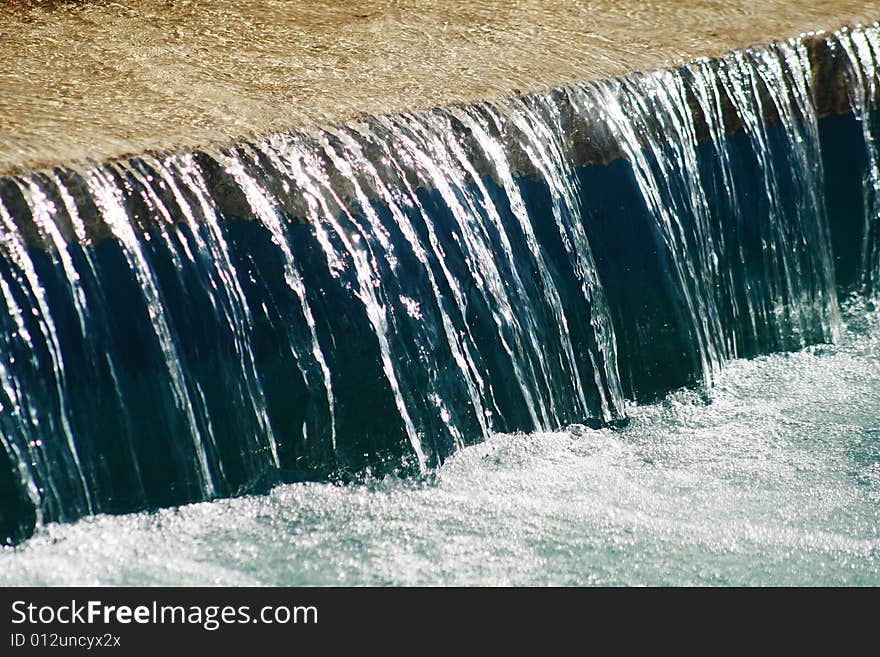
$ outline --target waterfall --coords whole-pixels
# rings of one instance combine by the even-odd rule
[[[880,60],[880,35],[876,29],[861,30],[842,30],[836,34],[833,43],[845,54],[848,67],[847,89],[850,102],[862,132],[867,159],[863,184],[864,219],[860,266],[862,290],[869,295],[876,295],[880,289],[880,147],[877,142],[880,137],[880,114],[877,110],[880,103],[880,73],[878,67]]]
[[[576,87],[569,91],[574,106],[582,113],[600,113],[609,125],[617,145],[631,164],[639,191],[652,218],[645,230],[653,232],[663,253],[675,300],[686,320],[687,339],[703,381],[710,385],[725,360],[772,350],[799,348],[811,343],[834,340],[839,322],[829,227],[823,197],[824,180],[809,61],[804,46],[796,41],[736,53],[715,62],[698,62],[682,69]],[[708,133],[711,157],[700,157],[699,121]],[[740,123],[735,138],[728,135],[732,120]],[[731,104],[732,116],[726,118],[721,98]],[[767,115],[775,116],[779,127],[768,126]]]
[[[643,400],[688,383],[711,386],[725,360],[834,340],[840,323],[814,78],[807,42],[802,38],[664,70],[471,105],[369,118],[357,123],[276,134],[222,148],[169,153],[0,177],[0,410],[1,530],[14,540],[37,523],[164,506],[257,490],[276,482],[375,473],[428,471],[456,450],[497,432],[549,430],[573,423],[606,426],[625,422],[627,399]],[[877,140],[877,27],[830,34],[827,40],[849,58],[849,100],[863,130],[867,161],[863,258],[864,285],[875,288],[880,277],[880,162]]]

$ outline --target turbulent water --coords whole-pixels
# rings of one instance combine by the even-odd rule
[[[880,585],[880,315],[859,305],[846,315],[849,327],[838,344],[729,364],[706,394],[683,389],[659,403],[631,408],[631,425],[619,431],[574,427],[564,432],[502,435],[460,451],[430,477],[416,480],[391,477],[351,485],[296,484],[277,487],[268,495],[203,503],[156,513],[101,517],[45,528],[24,547],[0,553],[0,583],[9,584],[865,584]]]
[[[723,400],[701,411],[707,423],[724,400],[725,363],[736,358],[836,341],[841,334],[838,289],[875,294],[880,195],[875,112],[880,39],[877,26],[828,36],[830,52],[847,64],[845,80],[862,138],[853,150],[866,160],[862,226],[846,237],[860,252],[857,284],[836,280],[834,244],[840,243],[825,198],[836,172],[825,172],[810,51],[802,38],[676,69],[581,85],[480,105],[366,119],[353,125],[282,134],[217,150],[150,155],[78,169],[67,168],[0,178],[0,537],[16,542],[44,523],[163,507],[268,489],[282,480],[357,480],[365,471],[426,476],[453,456],[433,487],[386,484],[357,488],[308,487],[278,490],[265,500],[220,503],[210,509],[269,504],[292,494],[290,514],[331,503],[400,497],[400,503],[451,493],[447,483],[478,454],[533,443],[552,462],[571,445],[569,472],[603,458],[635,459],[622,446],[642,443],[655,462],[688,434],[687,404],[668,417],[624,400],[650,401],[681,385],[702,385]],[[581,441],[550,433],[575,423],[608,430]],[[558,472],[558,486],[588,486],[582,476],[566,479]],[[523,463],[523,485],[544,466]],[[532,443],[492,435],[532,432]],[[733,434],[712,435],[720,455]],[[615,435],[628,416],[635,427]],[[555,490],[562,500],[578,493]]]

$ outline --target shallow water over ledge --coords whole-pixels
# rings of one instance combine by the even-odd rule
[[[840,344],[730,363],[711,392],[678,391],[657,404],[631,407],[631,425],[620,431],[572,428],[566,432],[493,436],[488,442],[464,449],[422,481],[387,478],[355,485],[299,484],[279,486],[267,495],[210,502],[156,512],[91,518],[67,525],[51,524],[21,547],[0,552],[0,584],[40,584],[432,585],[437,584],[817,584],[880,585],[880,313],[857,303],[845,313],[847,328]]]
[[[356,3],[328,0],[207,0],[186,3],[161,0],[7,0],[0,4],[0,60],[16,63],[0,71],[0,172],[46,167],[75,160],[105,159],[164,148],[199,145],[376,114],[509,97],[526,91],[554,87],[571,80],[595,79],[684,62],[804,32],[878,20],[876,3],[866,0],[807,3],[789,0],[545,0],[448,2],[443,0],[364,0]]]

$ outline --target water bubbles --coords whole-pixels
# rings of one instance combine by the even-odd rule
[[[400,300],[410,317],[417,320],[422,318],[419,302],[407,296],[401,296]]]

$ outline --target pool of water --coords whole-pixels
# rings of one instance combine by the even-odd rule
[[[299,484],[280,486],[267,495],[223,500],[149,513],[89,518],[73,524],[45,526],[25,545],[0,551],[0,584],[167,585],[360,585],[803,584],[880,585],[880,312],[857,302],[846,311],[847,327],[839,344],[731,363],[711,392],[679,390],[658,403],[630,408],[631,425],[618,431],[574,427],[556,433],[502,435],[460,452],[424,480],[381,479],[357,484]]]

